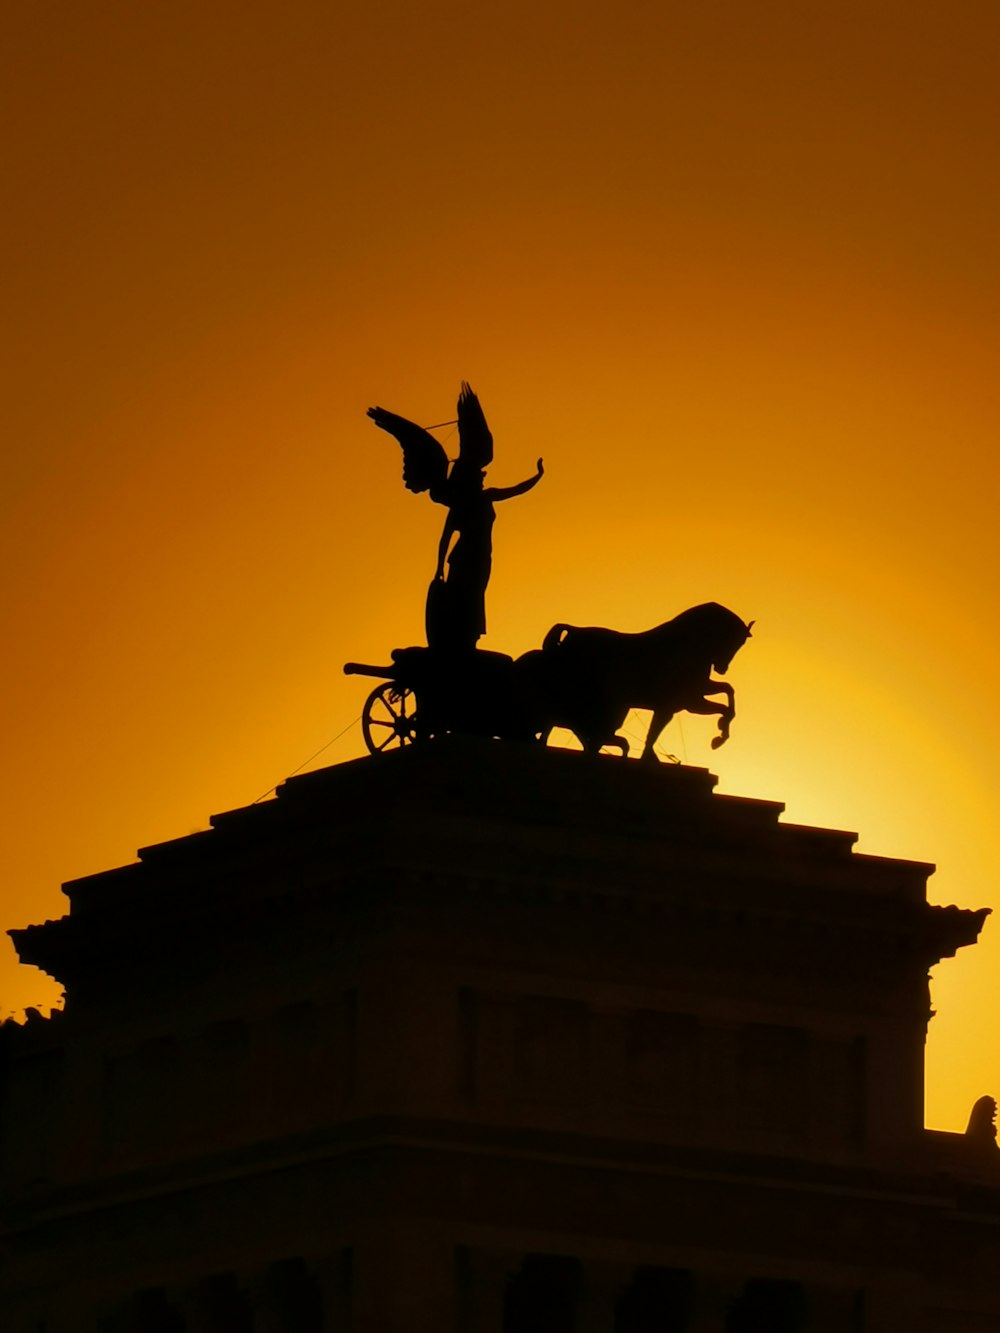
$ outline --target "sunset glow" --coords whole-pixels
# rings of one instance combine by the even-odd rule
[[[63,914],[60,882],[134,859],[136,848],[206,827],[210,814],[253,802],[348,727],[311,767],[361,754],[359,715],[369,684],[340,670],[423,639],[423,602],[444,511],[402,489],[399,448],[364,417],[375,402],[426,424],[451,419],[461,378],[479,393],[497,446],[490,484],[519,482],[545,457],[543,482],[498,514],[485,647],[516,654],[538,644],[553,621],[643,630],[698,602],[717,599],[757,626],[729,672],[738,696],[731,743],[713,753],[708,717],[672,722],[661,748],[718,774],[720,791],[785,802],[787,819],[858,831],[861,851],[936,862],[932,901],[1000,908],[996,688],[1000,650],[996,551],[1000,188],[995,64],[1000,12],[990,5],[674,5],[334,6],[101,0],[85,6],[9,5],[3,19],[6,303],[3,570],[7,624],[2,927]],[[936,968],[928,1055],[928,1124],[957,1130],[980,1094],[1000,1095],[1000,924],[988,920],[979,945]],[[18,963],[5,936],[0,961],[0,1011],[57,1002],[58,987]]]

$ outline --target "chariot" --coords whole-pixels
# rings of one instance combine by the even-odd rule
[[[505,654],[477,649],[456,652],[426,647],[411,647],[392,651],[392,666],[378,666],[352,662],[345,665],[345,673],[381,678],[383,683],[375,687],[367,697],[361,715],[363,737],[370,753],[376,754],[451,732],[507,739],[532,739],[542,730],[541,720],[532,720],[535,713],[514,659]]]
[[[713,679],[712,670],[724,675],[734,654],[750,636],[752,626],[715,602],[691,608],[654,629],[635,634],[598,627],[582,628],[560,623],[550,628],[541,647],[514,658],[490,650],[411,647],[392,651],[390,667],[348,663],[344,672],[383,678],[367,699],[362,714],[363,736],[372,754],[451,732],[509,740],[546,740],[555,726],[573,731],[587,752],[614,746],[625,756],[631,747],[620,730],[631,707],[653,713],[641,756],[655,760],[654,746],[664,727],[678,710],[718,716],[719,730],[711,742],[713,749],[726,742],[735,713],[735,694],[729,682]]]

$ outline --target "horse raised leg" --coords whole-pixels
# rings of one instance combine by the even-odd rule
[[[700,700],[693,700],[686,704],[687,711],[708,715],[715,714],[719,715],[719,734],[710,740],[711,748],[718,749],[729,737],[731,724],[735,716],[735,694],[732,686],[727,682],[709,681]],[[710,701],[706,696],[712,694],[725,694],[728,701],[724,704],[717,701]]]
[[[677,711],[684,710],[693,713],[719,716],[719,734],[710,741],[713,749],[719,748],[729,737],[731,724],[735,716],[735,695],[732,687],[728,682],[708,680],[695,695],[676,701],[675,709],[660,708],[654,709],[641,758],[648,761],[658,762],[654,747],[661,733]],[[726,694],[727,703],[713,701],[706,697],[713,694]]]

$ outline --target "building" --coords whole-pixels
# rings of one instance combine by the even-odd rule
[[[211,830],[142,850],[138,863],[66,884],[69,915],[13,934],[21,956],[66,985],[65,1013],[2,1029],[0,1324],[5,1333],[721,1333],[991,1333],[1000,1328],[1000,1168],[987,1105],[967,1136],[925,1131],[922,1096],[929,968],[976,940],[986,912],[927,905],[928,865],[855,854],[852,834],[779,823],[779,804],[717,795],[705,770],[448,737],[289,780],[273,801],[214,817]]]

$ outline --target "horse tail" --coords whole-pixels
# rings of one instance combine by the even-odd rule
[[[542,651],[550,651],[560,645],[564,640],[566,634],[571,631],[574,627],[570,625],[562,623],[557,623],[548,631],[543,640]]]

